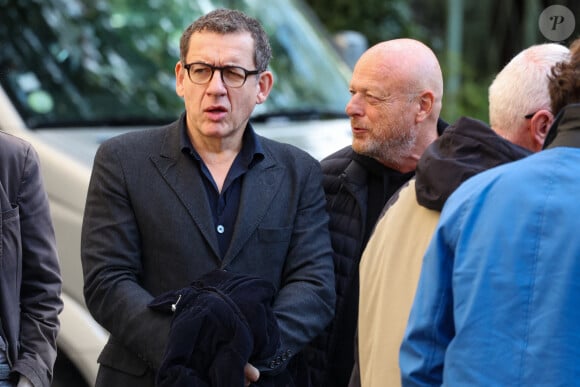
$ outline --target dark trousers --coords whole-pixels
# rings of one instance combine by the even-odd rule
[[[137,376],[126,373],[113,368],[108,367],[100,364],[96,380],[95,387],[129,387],[133,386],[146,387],[155,387],[155,373],[150,368],[142,375]]]

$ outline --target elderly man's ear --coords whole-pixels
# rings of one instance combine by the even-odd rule
[[[554,116],[550,111],[543,109],[537,112],[531,119],[530,124],[530,134],[532,141],[534,151],[540,151],[542,148],[550,128],[554,120]]]
[[[432,111],[435,99],[433,92],[429,91],[424,91],[419,97],[419,110],[416,117],[416,122],[420,122],[424,121],[428,117],[429,117]]]

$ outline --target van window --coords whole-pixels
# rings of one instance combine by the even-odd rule
[[[319,118],[344,117],[344,108],[349,99],[348,89],[349,69],[339,58],[322,31],[298,1],[210,0],[175,0],[170,2],[159,0],[0,0],[4,20],[0,25],[0,41],[6,42],[0,51],[1,83],[29,128],[148,124],[168,122],[175,119],[183,110],[183,103],[175,93],[174,65],[179,58],[179,38],[184,28],[200,15],[218,7],[237,8],[260,20],[270,36],[274,57],[270,65],[275,77],[274,89],[266,103],[257,106],[254,117],[256,121],[272,118]]]

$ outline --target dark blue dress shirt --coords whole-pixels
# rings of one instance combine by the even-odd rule
[[[264,158],[263,150],[259,141],[253,129],[250,124],[246,127],[242,141],[242,147],[240,152],[236,157],[227,175],[220,193],[214,180],[206,165],[194,148],[187,134],[187,128],[183,120],[182,131],[182,151],[190,154],[197,163],[195,163],[201,170],[206,191],[213,217],[215,229],[219,244],[222,259],[230,244],[239,207],[243,177],[247,171]]]

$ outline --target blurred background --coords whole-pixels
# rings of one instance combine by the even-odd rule
[[[539,0],[488,0],[484,1],[444,0],[306,0],[330,33],[346,30],[354,30],[362,33],[371,45],[383,40],[401,37],[415,38],[429,45],[438,56],[443,68],[445,84],[445,91],[442,116],[449,122],[454,122],[460,115],[467,115],[487,121],[487,88],[496,73],[518,52],[533,44],[549,42],[539,29],[539,17],[546,8],[553,5],[566,6],[576,18],[573,33],[561,42],[566,45],[580,35],[580,0],[551,1]]]
[[[253,119],[264,120],[289,112],[295,116],[313,110],[318,114],[334,115],[342,114],[349,97],[347,84],[351,74],[326,50],[325,41],[334,42],[348,66],[352,66],[364,48],[383,40],[404,37],[415,38],[429,45],[438,56],[444,73],[445,89],[442,117],[451,123],[463,114],[487,121],[487,88],[495,74],[517,53],[530,45],[550,41],[558,41],[567,45],[580,34],[580,0],[496,0],[476,1],[454,0],[292,0],[261,2],[254,0],[92,0],[0,0],[0,66],[10,78],[12,69],[28,68],[46,82],[53,82],[49,93],[54,106],[41,106],[42,98],[35,99],[37,106],[32,115],[24,111],[32,105],[28,99],[20,107],[27,123],[34,128],[44,126],[49,122],[77,116],[84,121],[99,114],[110,116],[112,110],[118,110],[118,103],[124,104],[124,114],[165,122],[173,119],[182,109],[181,101],[173,93],[173,67],[178,55],[177,43],[183,28],[199,15],[216,6],[242,9],[261,21],[270,35],[274,51],[272,70],[277,74],[274,92],[264,106],[259,106]],[[546,36],[538,25],[543,12],[556,5],[565,7],[570,14],[565,21],[572,30],[563,38]],[[0,70],[0,81],[14,100],[22,82],[3,78]],[[552,26],[560,28],[563,24],[554,19]],[[54,97],[59,93],[67,97],[69,101]],[[76,104],[74,111],[69,107]]]
[[[580,34],[580,1],[504,0],[469,1],[463,0],[30,0],[0,0],[0,129],[28,140],[38,150],[51,207],[63,277],[64,310],[60,317],[61,329],[57,340],[58,352],[53,387],[92,387],[97,371],[97,358],[109,334],[92,318],[84,303],[82,270],[80,262],[80,231],[93,157],[98,147],[104,140],[124,132],[140,130],[175,120],[183,111],[183,101],[176,95],[174,67],[179,57],[179,39],[184,28],[201,15],[219,7],[239,9],[260,20],[269,36],[274,55],[269,67],[276,79],[268,100],[255,109],[252,119],[254,129],[262,135],[300,147],[319,159],[351,143],[350,122],[344,110],[350,96],[348,88],[352,66],[366,48],[380,41],[404,37],[415,38],[429,45],[440,59],[445,85],[442,118],[451,123],[464,114],[487,122],[487,89],[495,74],[517,53],[530,45],[551,41],[567,45]]]

